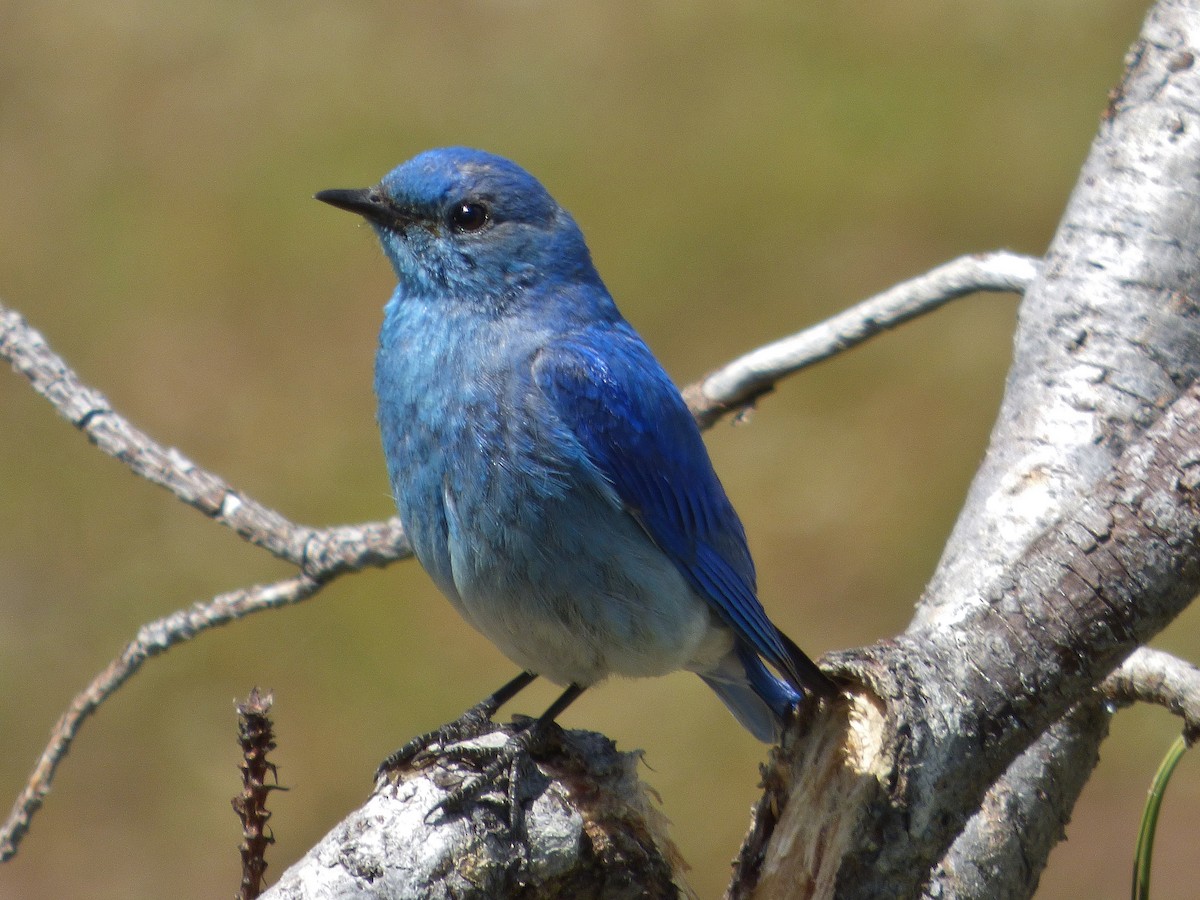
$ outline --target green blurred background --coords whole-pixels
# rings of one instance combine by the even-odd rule
[[[576,214],[612,292],[679,382],[959,254],[1004,246],[1039,254],[1048,242],[1146,5],[1125,0],[832,3],[268,2],[8,2],[0,7],[0,299],[23,312],[83,375],[139,426],[293,519],[318,525],[383,518],[392,513],[369,393],[376,328],[393,279],[368,229],[309,198],[319,188],[366,185],[422,148],[456,142],[516,157]],[[342,580],[306,605],[237,623],[154,660],[85,727],[17,859],[0,869],[0,898],[229,897],[239,874],[233,701],[255,684],[275,689],[279,776],[290,792],[274,796],[272,879],[367,794],[376,762],[408,737],[450,718],[514,674],[513,666],[457,619],[414,563]],[[995,295],[966,300],[789,382],[743,427],[717,426],[709,447],[751,536],[767,609],[810,654],[867,643],[901,630],[933,566],[987,438],[1008,361],[1016,300]],[[59,712],[145,621],[220,592],[289,571],[94,450],[18,377],[0,374],[0,794],[15,797]],[[646,750],[647,779],[660,793],[700,897],[719,896],[745,825],[763,753],[695,677],[680,675],[648,682],[614,682],[587,694],[563,719]],[[1044,877],[1040,897],[1125,897],[1139,810],[1150,778],[1178,725],[1157,709],[1119,714],[1102,763]],[[1164,809],[1155,882],[1160,900],[1195,896],[1200,773],[1188,757]],[[1191,613],[1157,643],[1200,659],[1200,620]],[[553,692],[537,685],[514,708],[537,713]]]

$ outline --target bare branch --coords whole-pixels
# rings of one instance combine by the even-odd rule
[[[307,571],[314,554],[325,554],[335,547],[345,557],[344,565],[354,568],[356,558],[363,565],[380,565],[412,555],[397,520],[339,529],[335,534],[292,523],[283,516],[235,490],[221,478],[197,466],[177,450],[160,445],[114,410],[104,395],[84,382],[20,315],[0,304],[0,353],[64,417],[84,433],[99,449],[128,466],[134,473],[172,492],[176,497],[232,530],[249,542]],[[358,537],[369,538],[371,548],[353,547]]]
[[[321,530],[295,524],[232,488],[220,478],[196,466],[173,448],[164,448],[113,410],[104,395],[83,383],[76,374],[18,314],[0,305],[0,352],[54,407],[103,451],[127,465],[135,473],[164,488],[245,539],[300,568],[300,574],[282,581],[233,591],[144,625],[130,644],[74,699],[53,730],[48,744],[0,832],[0,862],[11,857],[50,788],[56,770],[85,720],[152,656],[212,628],[264,609],[300,602],[316,593],[324,583],[341,574],[410,557],[411,551],[398,519]]]
[[[1069,815],[1098,761],[1100,745],[1108,734],[1109,712],[1094,698],[1078,706],[1040,735],[992,786],[944,858],[935,869],[922,897],[978,898],[984,900],[1023,900],[1033,895],[1043,870],[1045,847],[1056,845],[1062,838]]]
[[[1200,737],[1200,668],[1163,651],[1141,647],[1130,656],[1101,683],[1101,692],[1117,703],[1145,702],[1160,705],[1184,719],[1184,738],[1190,746]]]
[[[901,766],[894,793],[865,816],[869,831],[854,852],[842,859],[841,877],[854,884],[857,872],[891,873],[898,881],[925,872],[923,854],[940,860],[992,784],[1043,733],[1127,657],[1185,609],[1200,589],[1200,382],[1189,387],[1139,439],[1127,446],[1109,476],[1093,485],[1087,499],[1039,537],[1001,582],[982,597],[954,628],[938,622],[863,651],[834,655],[879,697],[887,699],[891,727],[904,738],[886,749]],[[906,842],[885,838],[898,830],[907,832]]]
[[[55,772],[85,720],[150,658],[207,630],[256,612],[300,602],[317,592],[326,582],[301,574],[272,584],[256,586],[219,595],[207,603],[199,604],[142,626],[136,637],[72,702],[52,730],[50,742],[42,754],[26,786],[18,797],[8,818],[0,830],[0,862],[14,856],[32,817],[40,807],[51,786]]]
[[[312,556],[313,544],[339,544],[350,557],[356,557],[356,535],[346,531],[335,538],[329,532],[295,524],[228,485],[223,479],[197,466],[176,449],[163,447],[114,410],[103,394],[85,383],[19,314],[0,303],[0,353],[65,418],[82,431],[99,449],[130,467],[133,472],[174,493],[179,499],[278,557],[304,568]],[[980,291],[1022,292],[1037,272],[1038,260],[1006,251],[993,251],[959,258],[890,289],[801,332],[759,348],[724,365],[682,391],[701,429],[710,427],[726,413],[749,405],[783,378],[862,343],[868,339],[963,296]],[[380,565],[412,555],[396,519],[356,527],[371,535],[373,548],[358,558],[371,557],[364,565]]]
[[[271,814],[266,805],[271,791],[287,789],[279,786],[276,767],[267,757],[276,747],[270,715],[274,697],[269,691],[264,695],[254,686],[246,701],[236,704],[238,719],[238,741],[244,755],[238,767],[242,773],[242,791],[232,799],[232,805],[243,827],[243,840],[239,848],[242,862],[242,876],[237,900],[255,900],[262,892],[262,883],[268,865],[265,858],[266,849],[276,841],[268,824]]]
[[[939,308],[950,301],[977,292],[1023,292],[1038,272],[1039,260],[1006,251],[993,251],[959,258],[887,290],[801,332],[756,349],[710,373],[699,382],[684,389],[683,395],[701,427],[709,427],[726,414],[749,406],[786,376],[851,348],[884,331]]]
[[[1194,0],[1160,0],[1149,15],[1043,264],[1020,306],[1013,364],[989,447],[938,567],[905,637],[901,658],[879,663],[895,677],[873,686],[886,708],[880,782],[894,787],[886,805],[861,812],[860,850],[844,859],[838,881],[838,896],[1025,897],[1033,889],[1074,803],[1073,791],[1050,791],[1066,759],[1086,778],[1106,729],[1105,716],[1085,715],[1077,704],[1095,703],[1095,685],[1189,601],[1197,586],[1195,479],[1195,396],[1179,396],[1200,377],[1200,282],[1195,264],[1200,207],[1195,171],[1200,66],[1196,66],[1200,5]],[[969,724],[959,714],[986,695],[992,714]],[[1162,445],[1145,431],[1155,422],[1178,431]],[[797,860],[826,845],[820,840],[787,850]],[[942,740],[960,734],[973,749],[959,755]],[[1155,485],[1140,483],[1141,461],[1164,478]],[[951,840],[943,851],[928,841],[935,829]],[[1173,442],[1179,452],[1170,466],[1160,454]],[[1009,803],[1012,797],[1039,798],[1039,803]]]
[[[515,772],[514,794],[529,803],[522,828],[513,829],[495,803],[480,802],[450,816],[439,806],[463,779],[483,772],[487,757],[480,761],[478,749],[514,739],[514,725],[495,725],[490,733],[443,749],[434,759],[380,779],[366,804],[349,814],[263,894],[263,898],[373,900],[402,897],[520,897],[524,898],[603,897],[679,898],[685,866],[667,833],[668,823],[638,775],[640,752],[618,752],[613,741],[589,731],[555,731],[552,745]]]
[[[301,573],[286,580],[227,592],[142,626],[134,640],[76,696],[53,730],[48,744],[0,832],[0,862],[11,857],[50,788],[56,770],[85,720],[151,657],[215,627],[264,610],[294,604],[310,598],[334,577],[370,566],[377,566],[412,555],[397,519],[386,522],[334,527],[320,532],[311,528],[300,554]]]
[[[1079,705],[1043,733],[991,788],[980,807],[935,872],[925,896],[986,897],[990,900],[1014,900],[1032,895],[1041,873],[1042,847],[1057,844],[1068,815],[1096,763],[1101,742],[1107,735],[1111,711],[1095,698]],[[1200,731],[1200,668],[1161,651],[1141,647],[1100,684],[1100,696],[1120,704],[1143,702],[1161,705],[1184,719],[1184,737],[1192,742]],[[1047,815],[1047,799],[1051,810],[1062,811],[1055,815]]]

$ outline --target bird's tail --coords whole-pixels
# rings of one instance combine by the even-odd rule
[[[784,726],[791,712],[802,700],[803,696],[769,670],[754,652],[739,645],[722,659],[715,668],[698,674],[719,697],[742,725],[757,739],[766,743],[779,743]]]

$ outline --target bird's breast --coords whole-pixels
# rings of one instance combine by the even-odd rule
[[[526,334],[512,335],[493,323],[432,321],[411,321],[412,315],[385,324],[376,364],[378,415],[393,493],[418,557],[445,592],[457,600],[449,556],[450,510],[467,523],[481,551],[492,545],[508,545],[547,526],[546,503],[584,479],[578,450],[532,383],[530,362],[538,344]]]
[[[381,344],[376,374],[381,429],[396,503],[418,559],[463,616],[519,665],[560,682],[593,683],[614,672],[631,676],[661,674],[687,665],[711,631],[712,621],[706,605],[630,516],[532,380],[531,366],[537,343],[517,343],[498,333],[487,347],[448,340],[427,340],[422,345],[405,339]]]

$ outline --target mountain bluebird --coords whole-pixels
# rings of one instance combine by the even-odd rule
[[[757,739],[773,742],[804,694],[829,695],[833,687],[809,658],[768,619],[756,596],[755,573],[743,528],[710,463],[699,432],[675,385],[609,297],[575,221],[530,174],[510,161],[475,149],[448,148],[428,151],[393,170],[375,188],[322,191],[316,199],[361,215],[373,226],[400,281],[385,309],[375,373],[379,423],[395,502],[417,558],[460,614],[525,671],[459,720],[482,727],[503,704],[540,674],[567,689],[530,730],[541,731],[582,692],[610,675],[655,676],[683,668],[697,673]]]

